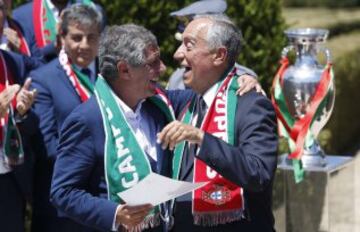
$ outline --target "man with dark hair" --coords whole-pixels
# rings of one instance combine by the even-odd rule
[[[179,180],[200,182],[209,180],[209,184],[195,191],[193,195],[187,194],[176,199],[174,209],[175,222],[173,231],[212,231],[216,232],[237,231],[249,232],[254,231],[273,231],[274,219],[271,209],[271,201],[272,183],[276,167],[277,143],[275,113],[270,101],[265,97],[253,91],[240,96],[235,96],[237,69],[235,62],[241,49],[240,31],[229,19],[218,15],[206,15],[196,17],[186,28],[183,34],[182,43],[176,52],[174,56],[185,70],[183,83],[197,93],[187,105],[180,119],[167,125],[157,137],[163,148],[173,149],[177,145],[174,152],[174,159],[180,161],[174,163],[173,173]]]
[[[20,25],[24,31],[24,35],[27,42],[33,55],[38,55],[43,57],[48,61],[50,61],[57,56],[61,46],[60,38],[58,34],[56,26],[59,21],[61,12],[67,8],[74,4],[85,4],[94,7],[102,17],[102,29],[105,25],[105,15],[101,7],[90,0],[39,0],[34,0],[18,7],[13,12],[13,17]]]
[[[96,59],[101,27],[101,17],[93,7],[85,5],[73,5],[63,11],[59,32],[63,46],[58,58],[30,73],[30,75],[33,79],[32,88],[38,89],[38,95],[33,108],[35,113],[39,120],[39,133],[38,140],[35,144],[37,151],[37,158],[35,163],[34,182],[33,218],[32,223],[33,231],[66,231],[62,226],[67,224],[66,220],[57,217],[55,208],[49,203],[49,194],[54,162],[56,158],[57,154],[56,148],[58,144],[59,134],[62,125],[65,119],[71,112],[76,107],[89,98],[92,92],[97,73]]]

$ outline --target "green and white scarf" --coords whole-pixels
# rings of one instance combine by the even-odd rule
[[[105,169],[105,173],[108,191],[108,196],[110,200],[119,203],[124,203],[119,196],[120,193],[134,186],[152,172],[150,163],[146,154],[138,142],[133,131],[127,121],[123,111],[118,105],[110,87],[101,75],[99,75],[95,87],[95,95],[101,110],[105,133],[104,159]],[[155,107],[159,107],[165,114],[168,120],[171,121],[175,118],[169,102],[158,88],[156,96],[150,98]],[[141,224],[130,230],[135,231],[140,231],[147,228],[156,226],[160,224],[160,207],[156,206],[147,216]]]

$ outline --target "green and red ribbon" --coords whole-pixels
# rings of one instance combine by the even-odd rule
[[[301,162],[301,157],[304,151],[304,147],[308,138],[313,136],[310,131],[311,126],[313,121],[323,108],[325,104],[321,104],[327,97],[333,77],[332,72],[332,65],[329,61],[325,67],[320,80],[313,95],[309,101],[309,106],[305,115],[299,119],[295,119],[289,112],[283,92],[283,75],[289,65],[289,61],[287,57],[283,57],[280,62],[281,65],[273,81],[272,88],[272,103],[274,106],[278,120],[279,128],[279,134],[286,138],[288,141],[291,152],[288,157],[293,160],[293,164],[295,177],[295,181],[299,182],[303,179],[304,173]]]

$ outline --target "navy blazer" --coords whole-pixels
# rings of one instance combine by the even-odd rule
[[[58,59],[55,59],[49,63],[30,73],[30,77],[32,78],[32,83],[31,88],[36,89],[38,93],[33,106],[33,110],[39,119],[39,126],[46,150],[46,156],[41,158],[50,158],[54,160],[57,153],[56,149],[58,142],[59,133],[62,125],[65,119],[76,107],[82,103],[79,96],[73,86],[60,63]]]
[[[66,118],[76,107],[82,103],[79,96],[74,88],[65,72],[60,64],[58,59],[55,59],[49,63],[30,73],[33,80],[30,88],[37,89],[38,93],[32,109],[36,116],[38,121],[38,126],[36,134],[33,138],[34,142],[33,147],[36,153],[34,176],[34,189],[32,223],[33,230],[38,231],[60,231],[65,229],[59,229],[65,222],[57,217],[56,209],[52,206],[49,200],[50,189],[54,163],[57,153],[56,148],[58,144],[59,135],[61,127]]]
[[[174,231],[241,231],[245,232],[252,231],[273,231],[274,219],[271,209],[272,193],[272,183],[277,161],[277,148],[278,142],[277,138],[275,113],[271,103],[267,98],[253,91],[252,91],[238,98],[235,120],[235,145],[233,146],[205,132],[204,139],[197,156],[200,159],[223,176],[242,187],[244,191],[245,205],[245,219],[236,222],[209,228],[193,225],[190,196],[178,198],[176,202],[174,211],[175,219]],[[191,164],[187,167],[182,167],[182,171],[190,170],[190,175],[184,176],[182,180],[192,181],[193,172],[193,165]],[[173,98],[169,94],[171,102],[182,101],[178,98]]]
[[[91,231],[95,229],[103,231],[109,231],[112,227],[117,204],[107,200],[107,189],[105,180],[104,163],[104,149],[105,137],[102,119],[99,107],[95,97],[91,97],[87,102],[76,108],[66,120],[62,129],[58,150],[58,156],[55,165],[51,191],[51,200],[58,210],[75,221],[90,227],[87,231]],[[157,151],[158,159],[156,172],[169,177],[171,173],[171,164],[172,154],[167,150],[162,150],[160,145],[157,145]],[[156,131],[160,131],[167,122],[165,116],[161,111],[148,101],[144,101],[143,107],[152,117],[156,118],[157,126]]]
[[[13,17],[19,24],[23,30],[25,38],[30,47],[30,50],[33,56],[39,56],[44,57],[48,62],[57,56],[57,51],[54,43],[51,43],[42,48],[39,48],[36,43],[34,26],[33,19],[33,3],[32,1],[19,6],[14,9],[12,13]],[[95,4],[97,9],[101,14],[103,18],[102,23],[102,28],[104,28],[106,24],[106,16],[101,6]]]

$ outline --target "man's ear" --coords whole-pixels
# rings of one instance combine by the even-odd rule
[[[130,77],[129,68],[127,63],[123,61],[119,61],[117,64],[117,68],[120,75],[122,77],[125,79],[129,79]]]
[[[213,61],[215,66],[219,66],[225,63],[226,62],[227,54],[227,49],[225,47],[222,47],[218,48],[214,54],[214,61]]]

